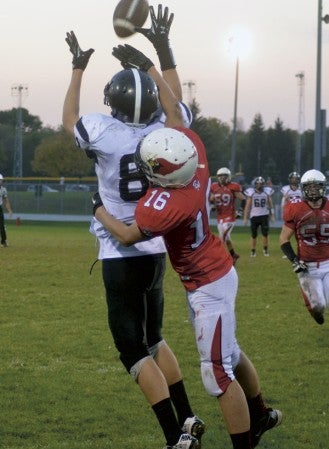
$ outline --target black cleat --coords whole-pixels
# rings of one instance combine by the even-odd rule
[[[275,427],[280,425],[282,421],[282,411],[268,408],[266,413],[256,424],[251,430],[251,438],[252,448],[255,448],[258,444],[262,435],[267,431]]]

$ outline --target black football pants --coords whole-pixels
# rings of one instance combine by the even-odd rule
[[[5,227],[4,215],[2,206],[0,206],[0,230],[1,240],[1,244],[5,244],[7,239]]]
[[[164,303],[163,286],[163,280],[165,271],[166,259],[166,254],[159,254],[136,257],[109,259],[103,260],[102,267],[104,284],[106,291],[106,297],[108,309],[108,322],[116,347],[120,354],[120,358],[128,372],[140,360],[149,355],[148,349],[162,340],[161,331],[162,327]]]

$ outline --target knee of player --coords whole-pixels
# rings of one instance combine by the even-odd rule
[[[142,365],[146,359],[151,357],[146,346],[142,344],[137,347],[132,345],[129,349],[127,346],[116,346],[120,354],[120,359],[129,374],[130,373],[132,377],[137,379],[139,373]]]
[[[230,384],[235,378],[232,367],[231,365],[225,366],[222,363],[213,361],[212,362],[202,362],[201,367],[202,379],[205,389],[209,395],[217,397],[225,393]]]
[[[146,362],[152,358],[153,357],[149,356],[149,355],[139,360],[133,365],[131,367],[129,371],[130,374],[135,381],[138,382],[138,378],[143,366]]]
[[[158,352],[162,345],[163,346],[167,344],[163,338],[162,340],[155,344],[149,347],[149,353],[154,359],[157,356]]]

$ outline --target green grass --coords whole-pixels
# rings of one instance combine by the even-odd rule
[[[165,443],[154,416],[141,393],[120,363],[107,326],[105,298],[101,277],[101,263],[96,264],[90,276],[89,270],[97,255],[94,238],[89,234],[87,223],[51,223],[23,222],[20,227],[8,221],[7,230],[10,247],[0,249],[1,292],[0,309],[1,364],[0,369],[0,448],[49,449],[134,449],[161,448]],[[281,427],[265,434],[258,448],[271,449],[327,449],[329,401],[329,337],[328,322],[319,327],[309,316],[302,301],[297,281],[288,261],[283,259],[278,243],[278,230],[271,230],[270,258],[263,257],[259,240],[258,256],[252,260],[249,256],[249,228],[236,228],[232,236],[237,250],[241,255],[237,268],[241,280],[237,302],[238,336],[241,346],[253,361],[259,373],[264,396],[270,405],[283,410],[284,420]],[[179,359],[193,408],[206,421],[208,429],[204,437],[203,449],[228,449],[230,443],[216,400],[207,395],[202,385],[193,333],[188,318],[183,288],[168,264],[165,287],[166,299],[164,335]]]

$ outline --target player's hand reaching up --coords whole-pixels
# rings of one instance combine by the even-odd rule
[[[168,44],[169,34],[174,15],[172,12],[169,17],[169,12],[168,7],[165,7],[163,14],[162,11],[162,6],[160,3],[158,6],[158,15],[156,18],[153,6],[150,6],[150,15],[152,24],[150,29],[142,28],[135,28],[135,31],[143,34],[153,45],[157,52],[161,46]]]
[[[133,47],[127,44],[123,45],[119,45],[112,50],[112,55],[118,59],[121,63],[124,69],[135,68],[146,72],[154,65],[152,61],[148,58],[141,52]]]
[[[168,7],[165,7],[163,14],[162,10],[162,6],[160,3],[158,6],[158,14],[156,18],[154,8],[150,5],[150,13],[152,25],[150,29],[142,28],[135,28],[135,31],[140,33],[147,37],[153,45],[158,55],[159,60],[162,72],[163,71],[176,68],[176,65],[172,51],[170,47],[169,38],[169,34],[174,15],[172,12],[169,16],[169,12]]]
[[[94,51],[94,49],[90,48],[89,50],[85,51],[81,49],[77,39],[74,32],[72,30],[71,32],[67,32],[66,37],[66,41],[69,47],[70,51],[73,55],[72,66],[73,64],[73,69],[78,69],[85,70],[88,64],[91,55]]]

